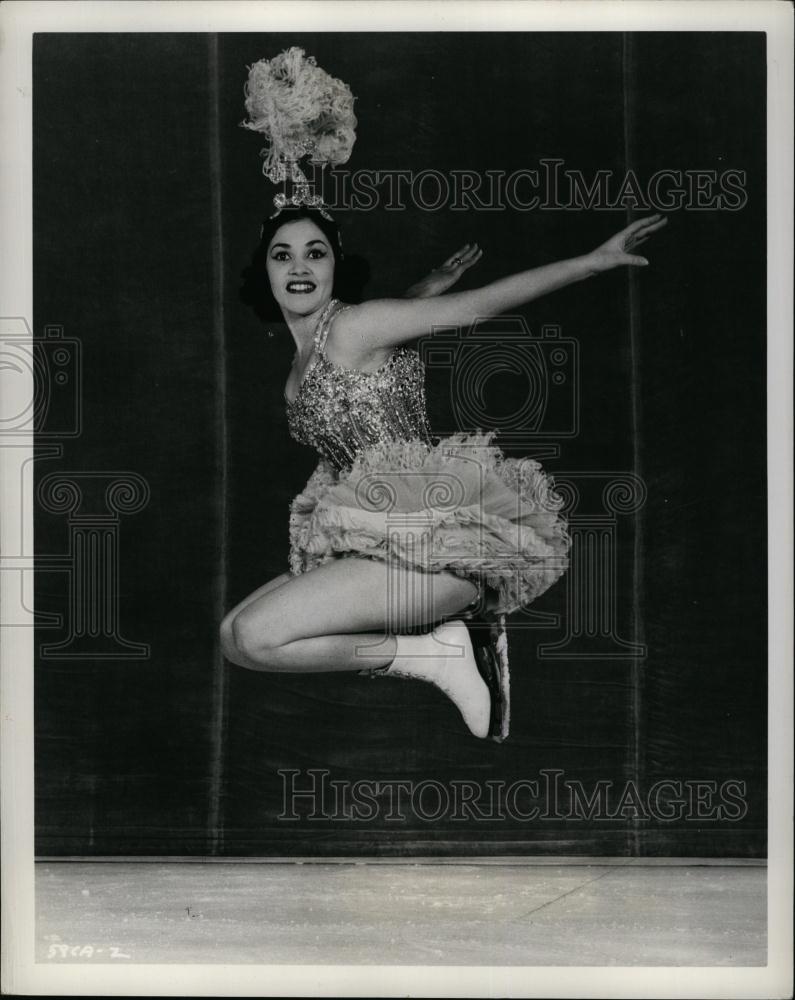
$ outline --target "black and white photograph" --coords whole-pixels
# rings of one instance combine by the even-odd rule
[[[540,3],[11,3],[0,8],[2,79],[2,403],[3,991],[22,995],[497,996],[788,997],[792,989],[792,6],[778,2]]]

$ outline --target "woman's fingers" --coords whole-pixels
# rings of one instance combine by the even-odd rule
[[[663,217],[661,213],[656,213],[650,216],[647,216],[635,221],[632,225],[637,229],[654,224],[658,223]]]
[[[476,243],[467,243],[447,259],[442,265],[442,269],[451,269],[469,266],[477,260],[483,254]]]
[[[667,218],[658,214],[637,221],[628,226],[618,234],[617,244],[623,252],[636,248],[646,241],[652,234],[667,224]]]
[[[456,265],[456,271],[459,276],[475,264],[477,263],[481,255],[480,251],[478,254],[469,258],[465,259],[458,265]]]
[[[667,225],[668,221],[668,217],[664,217],[655,223],[651,223],[643,229],[643,234],[650,234],[658,230]]]
[[[623,235],[627,236],[643,232],[644,235],[648,235],[667,224],[667,218],[658,213],[657,214],[638,220],[626,227],[622,232]]]
[[[458,250],[445,261],[442,266],[444,268],[450,268],[458,266],[463,261],[465,254],[469,252],[470,244],[466,244]]]
[[[642,232],[646,235],[656,231],[666,225],[668,221],[667,217],[663,217],[660,213],[640,220],[630,226],[628,231],[637,233]]]
[[[471,264],[480,252],[477,244],[467,244],[457,256],[459,265],[466,265]]]

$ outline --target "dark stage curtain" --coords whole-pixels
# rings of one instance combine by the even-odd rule
[[[588,855],[763,856],[765,852],[766,669],[765,452],[765,48],[762,34],[265,34],[41,34],[34,43],[34,329],[52,374],[58,349],[67,351],[72,396],[58,395],[36,441],[36,818],[39,855]],[[513,733],[504,745],[469,738],[452,706],[431,687],[335,674],[305,676],[252,673],[224,663],[216,630],[225,610],[286,567],[288,505],[314,467],[315,457],[288,438],[281,393],[293,347],[285,327],[264,325],[238,301],[239,275],[254,248],[272,192],[259,173],[258,138],[240,127],[246,66],[297,43],[354,90],[360,130],[349,169],[503,172],[543,168],[610,173],[612,194],[630,171],[644,182],[657,171],[743,171],[744,199],[671,209],[668,228],[646,248],[653,266],[634,275],[616,271],[531,304],[522,313],[543,372],[556,345],[564,347],[564,388],[548,383],[545,432],[506,439],[507,454],[535,454],[579,502],[572,512],[576,563],[567,577],[515,620],[511,634]],[[408,204],[404,210],[341,211],[346,251],[365,255],[372,270],[367,296],[397,294],[467,241],[478,240],[486,256],[460,287],[590,249],[627,223],[623,209],[433,210]],[[365,820],[345,815],[343,784],[426,782],[422,800]],[[432,422],[440,433],[461,423],[449,397],[450,370],[432,366],[427,376]],[[490,383],[488,404],[500,418],[518,411],[529,394],[526,379],[507,373]],[[308,819],[308,798],[296,800],[299,819],[286,819],[285,790],[325,782],[325,819]],[[443,798],[466,786],[479,792],[481,813],[445,811]],[[571,782],[598,799],[590,818],[569,814]],[[497,323],[484,336],[517,339],[513,326]],[[490,809],[513,783],[512,808]],[[642,815],[653,787],[657,812]]]

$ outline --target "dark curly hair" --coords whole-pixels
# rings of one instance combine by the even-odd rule
[[[365,284],[369,278],[369,267],[364,259],[356,256],[350,257],[343,256],[339,228],[335,221],[324,216],[316,209],[306,206],[284,208],[275,218],[266,219],[263,224],[259,245],[253,253],[249,265],[240,273],[243,280],[239,295],[242,302],[250,307],[263,322],[283,322],[282,312],[272,293],[267,272],[267,255],[268,247],[274,235],[281,226],[305,218],[316,224],[328,241],[333,253],[335,266],[332,295],[347,303],[360,303]]]

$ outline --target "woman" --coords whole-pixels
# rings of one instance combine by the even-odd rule
[[[264,262],[269,288],[297,345],[295,359],[284,391],[292,436],[317,448],[322,459],[304,491],[292,504],[290,571],[255,591],[228,614],[220,628],[224,653],[233,663],[256,670],[298,672],[355,670],[432,682],[451,698],[474,736],[500,738],[506,731],[495,705],[499,693],[498,662],[476,658],[463,616],[485,603],[496,616],[508,614],[546,590],[565,570],[569,542],[556,498],[537,462],[505,459],[488,434],[455,435],[433,444],[427,424],[421,361],[406,343],[441,327],[463,327],[521,306],[554,290],[622,265],[643,266],[649,261],[631,252],[666,223],[658,214],[634,223],[588,254],[511,275],[477,289],[439,296],[376,300],[347,306],[335,297],[341,251],[337,228],[323,210],[293,205],[263,225],[259,259]],[[440,623],[428,634],[406,634],[413,628]]]

